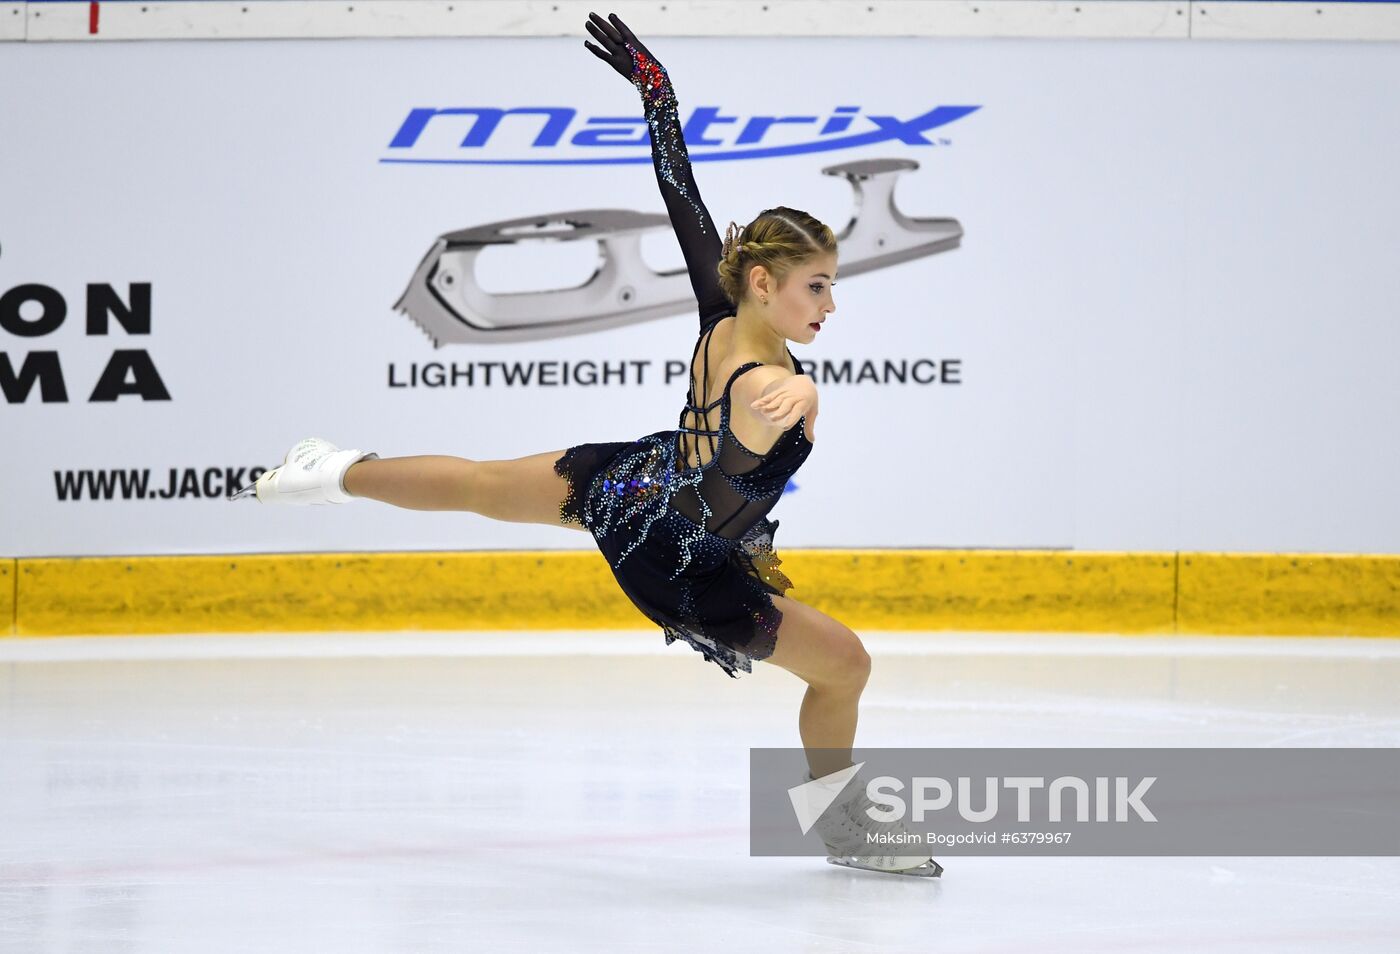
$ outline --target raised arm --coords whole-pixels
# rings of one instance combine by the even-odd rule
[[[616,15],[610,15],[608,22],[591,13],[587,28],[605,49],[601,50],[585,41],[585,46],[631,81],[641,94],[650,136],[654,169],[658,185],[686,263],[690,280],[697,300],[701,331],[723,316],[734,314],[734,306],[719,285],[717,270],[722,248],[720,232],[705,208],[693,176],[679,118],[675,91],[665,70]]]

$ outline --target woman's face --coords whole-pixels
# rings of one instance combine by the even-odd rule
[[[807,344],[817,338],[828,314],[834,312],[833,286],[837,273],[836,255],[824,254],[807,261],[789,273],[781,289],[768,295],[767,317],[773,327],[790,340]]]

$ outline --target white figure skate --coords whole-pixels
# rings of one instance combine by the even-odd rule
[[[270,469],[259,476],[256,482],[228,496],[229,501],[251,496],[263,503],[310,505],[350,502],[354,497],[345,491],[343,484],[344,475],[351,465],[361,460],[377,459],[379,455],[353,449],[343,450],[320,438],[308,438],[297,443],[288,451],[281,466]]]
[[[888,845],[902,845],[917,841],[899,819],[886,822],[874,820],[866,811],[874,805],[867,795],[865,781],[856,776],[852,792],[831,806],[813,825],[828,850],[828,863],[852,868],[919,877],[939,877],[944,869],[922,848],[914,848],[919,853],[910,855],[872,855],[867,853],[871,845],[866,833],[883,833],[889,838]],[[814,781],[809,772],[806,781]]]

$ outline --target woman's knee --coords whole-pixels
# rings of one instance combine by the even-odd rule
[[[859,692],[867,684],[871,670],[871,659],[862,642],[854,631],[842,626],[829,641],[821,669],[812,683],[822,688]]]
[[[851,683],[859,688],[864,688],[870,678],[872,661],[870,655],[857,635],[853,631],[849,631],[849,645],[845,652],[848,657],[846,664],[846,670]]]
[[[797,675],[813,687],[835,691],[858,692],[863,688],[870,675],[870,658],[857,634],[839,621],[811,607],[786,597],[774,595],[773,600],[784,614],[771,662]]]

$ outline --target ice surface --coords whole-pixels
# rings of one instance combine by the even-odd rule
[[[797,746],[796,715],[804,684],[770,664],[735,682],[681,643],[666,647],[656,632],[470,633],[0,639],[0,952],[196,952],[790,952],[1393,951],[1400,947],[1400,858],[1153,858],[943,857],[943,879],[909,879],[832,867],[821,858],[750,858],[746,823],[749,746]],[[862,633],[875,661],[856,744],[867,746],[1400,746],[1400,640]]]

